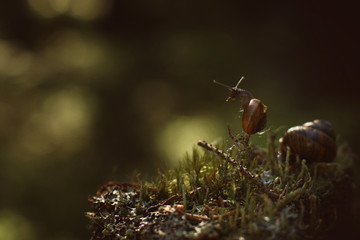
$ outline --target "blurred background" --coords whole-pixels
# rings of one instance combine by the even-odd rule
[[[133,181],[135,172],[139,172],[145,177],[151,177],[163,166],[176,164],[201,138],[210,142],[220,142],[227,139],[226,124],[230,124],[235,133],[240,133],[239,102],[225,102],[229,91],[211,83],[213,79],[234,86],[243,74],[246,78],[242,85],[268,106],[268,129],[286,128],[319,118],[328,120],[333,124],[340,142],[346,142],[359,154],[358,134],[360,129],[358,20],[355,6],[344,2],[339,5],[321,2],[269,1],[240,1],[236,4],[226,1],[167,1],[163,0],[142,1],[88,0],[15,0],[0,3],[0,239],[71,239],[89,239],[85,211],[91,209],[86,196],[94,194],[99,186],[110,180]],[[266,135],[256,135],[251,138],[254,143],[263,144]],[[359,206],[354,204],[355,218],[359,219]],[[353,202],[360,202],[360,197],[356,191]],[[355,171],[360,171],[357,161]],[[354,179],[359,183],[359,173]]]

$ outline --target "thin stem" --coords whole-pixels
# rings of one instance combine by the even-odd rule
[[[258,187],[259,191],[260,190],[267,195],[273,200],[277,200],[279,198],[279,194],[277,193],[273,190],[268,188],[258,179],[246,168],[242,166],[238,163],[231,157],[227,154],[215,147],[214,147],[210,144],[209,144],[202,140],[200,140],[199,142],[198,140],[198,145],[208,150],[213,152],[219,156],[220,157],[226,160],[234,166],[238,168],[239,172],[241,173]]]

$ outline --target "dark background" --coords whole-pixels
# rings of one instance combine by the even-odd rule
[[[226,123],[230,124],[236,133],[240,131],[239,103],[226,103],[227,91],[211,83],[214,79],[233,86],[243,74],[246,78],[242,85],[268,106],[268,129],[285,128],[318,118],[329,120],[335,128],[340,143],[346,142],[359,154],[358,136],[360,115],[359,104],[359,63],[358,12],[355,4],[344,1],[340,4],[304,1],[241,1],[235,4],[230,1],[155,1],[74,0],[58,1],[42,0],[4,1],[0,6],[0,238],[9,239],[87,239],[89,235],[84,212],[89,210],[87,196],[95,193],[99,186],[109,180],[131,181],[136,172],[141,172],[143,177],[152,177],[162,166],[174,164],[201,139],[216,142],[226,138]],[[357,189],[354,193],[354,224],[359,222],[359,195]],[[266,137],[258,135],[251,138],[254,143],[263,144]],[[359,185],[359,162],[354,167],[355,182]]]

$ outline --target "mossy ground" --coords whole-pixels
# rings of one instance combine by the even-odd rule
[[[351,222],[351,198],[352,180],[351,176],[352,154],[345,146],[339,146],[337,158],[332,163],[314,163],[308,166],[305,160],[292,160],[278,154],[278,138],[275,132],[267,131],[268,140],[266,148],[251,145],[247,136],[234,137],[230,134],[232,141],[230,145],[215,147],[202,141],[198,144],[206,149],[194,148],[192,155],[188,155],[178,166],[165,172],[159,173],[155,181],[144,181],[139,178],[137,183],[121,183],[111,182],[101,187],[95,196],[88,197],[93,207],[91,211],[86,213],[91,222],[91,239],[327,239],[340,236],[346,236],[346,228]]]

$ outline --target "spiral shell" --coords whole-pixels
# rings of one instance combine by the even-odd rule
[[[312,122],[307,122],[300,126],[296,126],[291,128],[286,131],[284,135],[280,140],[281,150],[282,154],[285,154],[287,151],[287,145],[290,149],[290,157],[293,158],[298,155],[302,159],[306,159],[308,163],[321,161],[322,162],[330,162],[335,158],[337,150],[336,137],[333,129],[330,123],[326,121],[322,120],[315,120]]]
[[[238,87],[241,82],[244,78],[243,76],[239,81],[235,87],[231,87],[222,83],[218,82],[214,80],[214,83],[226,88],[231,92],[227,100],[231,99],[232,100],[239,100],[241,104],[241,108],[243,109],[242,124],[243,130],[249,135],[254,134],[262,130],[266,127],[266,113],[267,107],[258,99],[254,98],[252,94],[249,91],[239,88]]]
[[[259,100],[254,98],[252,99],[251,99],[248,105],[244,110],[242,118],[242,125],[243,129],[246,133],[250,135],[260,131],[264,129],[266,126],[266,113],[267,107]]]

